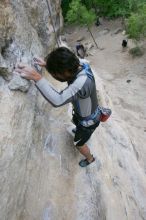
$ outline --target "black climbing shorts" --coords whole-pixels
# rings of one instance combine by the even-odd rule
[[[81,147],[88,141],[95,130],[98,126],[99,126],[100,122],[98,122],[95,124],[91,126],[87,127],[85,127],[78,123],[77,119],[74,115],[72,120],[75,125],[76,125],[76,129],[75,133],[74,142],[77,147]]]

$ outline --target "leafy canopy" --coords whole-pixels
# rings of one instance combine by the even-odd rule
[[[124,17],[128,17],[131,13],[132,12],[136,12],[141,4],[146,3],[146,0],[80,0],[79,2],[83,5],[89,10],[92,9],[95,11],[96,15],[101,16],[111,17],[112,18],[121,16]],[[71,9],[69,9],[69,5],[71,2],[75,2],[77,0],[62,0],[61,2],[63,13],[64,18],[66,18],[67,11]]]
[[[67,18],[66,16],[68,22],[71,23],[84,25],[91,26],[95,20],[96,18],[96,16],[92,9],[88,10],[87,10],[86,6],[82,4],[81,0],[74,0],[70,3],[69,8],[69,10],[67,14]]]
[[[128,30],[126,30],[129,37],[135,39],[135,40],[139,40],[141,37],[145,37],[146,35],[146,4],[143,4],[136,13],[132,13],[127,22],[126,29]]]
[[[129,16],[131,12],[133,12],[137,11],[137,10],[142,3],[146,2],[146,0],[82,0],[82,1],[86,6],[89,9],[93,8],[97,10],[94,11],[98,12],[99,17],[100,16],[104,16],[111,17],[111,18],[118,17],[120,16],[125,17]]]

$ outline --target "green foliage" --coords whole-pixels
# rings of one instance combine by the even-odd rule
[[[63,0],[61,1],[62,13],[64,18],[65,18],[67,13],[69,9],[69,5],[71,1],[72,0]]]
[[[126,17],[130,15],[131,11],[136,11],[138,9],[139,5],[146,1],[146,0],[114,0],[94,0],[94,6],[96,3],[96,7],[98,7],[100,15],[102,16],[113,17],[120,17],[118,16]]]
[[[79,1],[82,5],[86,6],[87,10],[89,10],[93,9],[96,13],[97,15],[97,12],[99,16],[103,16],[110,17],[112,18],[121,16],[124,17],[128,17],[131,13],[132,12],[136,12],[140,6],[141,4],[146,3],[146,0],[81,0]],[[62,0],[62,4],[63,16],[65,17],[69,8],[69,4],[72,2],[76,2],[76,0]]]
[[[123,1],[118,0],[114,1],[116,0],[111,0],[107,1],[103,0],[97,0],[97,3],[96,3],[99,9],[99,11],[100,15],[110,17],[112,17],[125,16],[125,15],[127,12],[127,5],[125,5],[125,1],[127,0],[121,0]]]
[[[95,19],[99,16],[104,16],[108,17],[113,18],[121,16],[124,18],[127,18],[127,32],[130,38],[136,39],[137,40],[141,37],[146,35],[146,0],[62,0],[62,4],[63,14],[68,22],[78,24],[85,25],[89,26],[94,23]]]
[[[93,23],[95,20],[96,16],[94,12],[91,10],[93,9],[87,10],[86,6],[82,4],[81,0],[74,0],[70,3],[69,8],[69,10],[67,14],[67,18],[66,16],[68,22],[71,23],[79,24],[83,25],[87,25],[88,27],[93,24]]]
[[[127,29],[127,33],[129,37],[134,39],[137,40],[141,38],[142,37],[146,36],[146,3],[142,5],[141,5],[139,9],[136,13],[132,13],[130,17],[128,19],[126,29]]]
[[[142,56],[144,53],[144,52],[143,48],[137,46],[129,50],[129,52],[132,56],[133,58]]]

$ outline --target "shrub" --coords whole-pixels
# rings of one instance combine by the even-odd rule
[[[138,46],[135,47],[129,50],[129,52],[132,56],[134,58],[135,57],[139,57],[143,55],[144,53],[144,49]]]
[[[128,20],[127,21],[126,30],[129,37],[130,38],[137,40],[138,40],[142,37],[145,37],[146,35],[146,3],[142,5],[141,5],[137,13],[132,13]]]

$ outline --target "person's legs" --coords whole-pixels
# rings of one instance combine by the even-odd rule
[[[84,144],[83,146],[78,148],[79,152],[84,156],[85,156],[85,159],[82,159],[79,163],[79,164],[81,167],[85,167],[89,165],[93,162],[95,161],[95,159],[91,153],[90,154],[90,150],[87,145],[88,144]]]
[[[78,149],[80,153],[84,156],[85,156],[85,157],[89,163],[93,161],[93,158],[94,160],[92,153],[91,155],[89,147],[85,144],[83,146]]]
[[[100,122],[99,122],[95,124],[94,125],[89,127],[85,127],[81,126],[82,125],[77,126],[75,131],[73,131],[75,134],[74,141],[74,145],[75,143],[76,147],[79,151],[85,158],[86,159],[82,159],[79,163],[79,164],[81,167],[85,167],[89,165],[91,163],[95,161],[95,159],[91,153],[90,154],[90,150],[87,144],[86,144],[87,142],[90,138],[95,129],[97,128]]]

